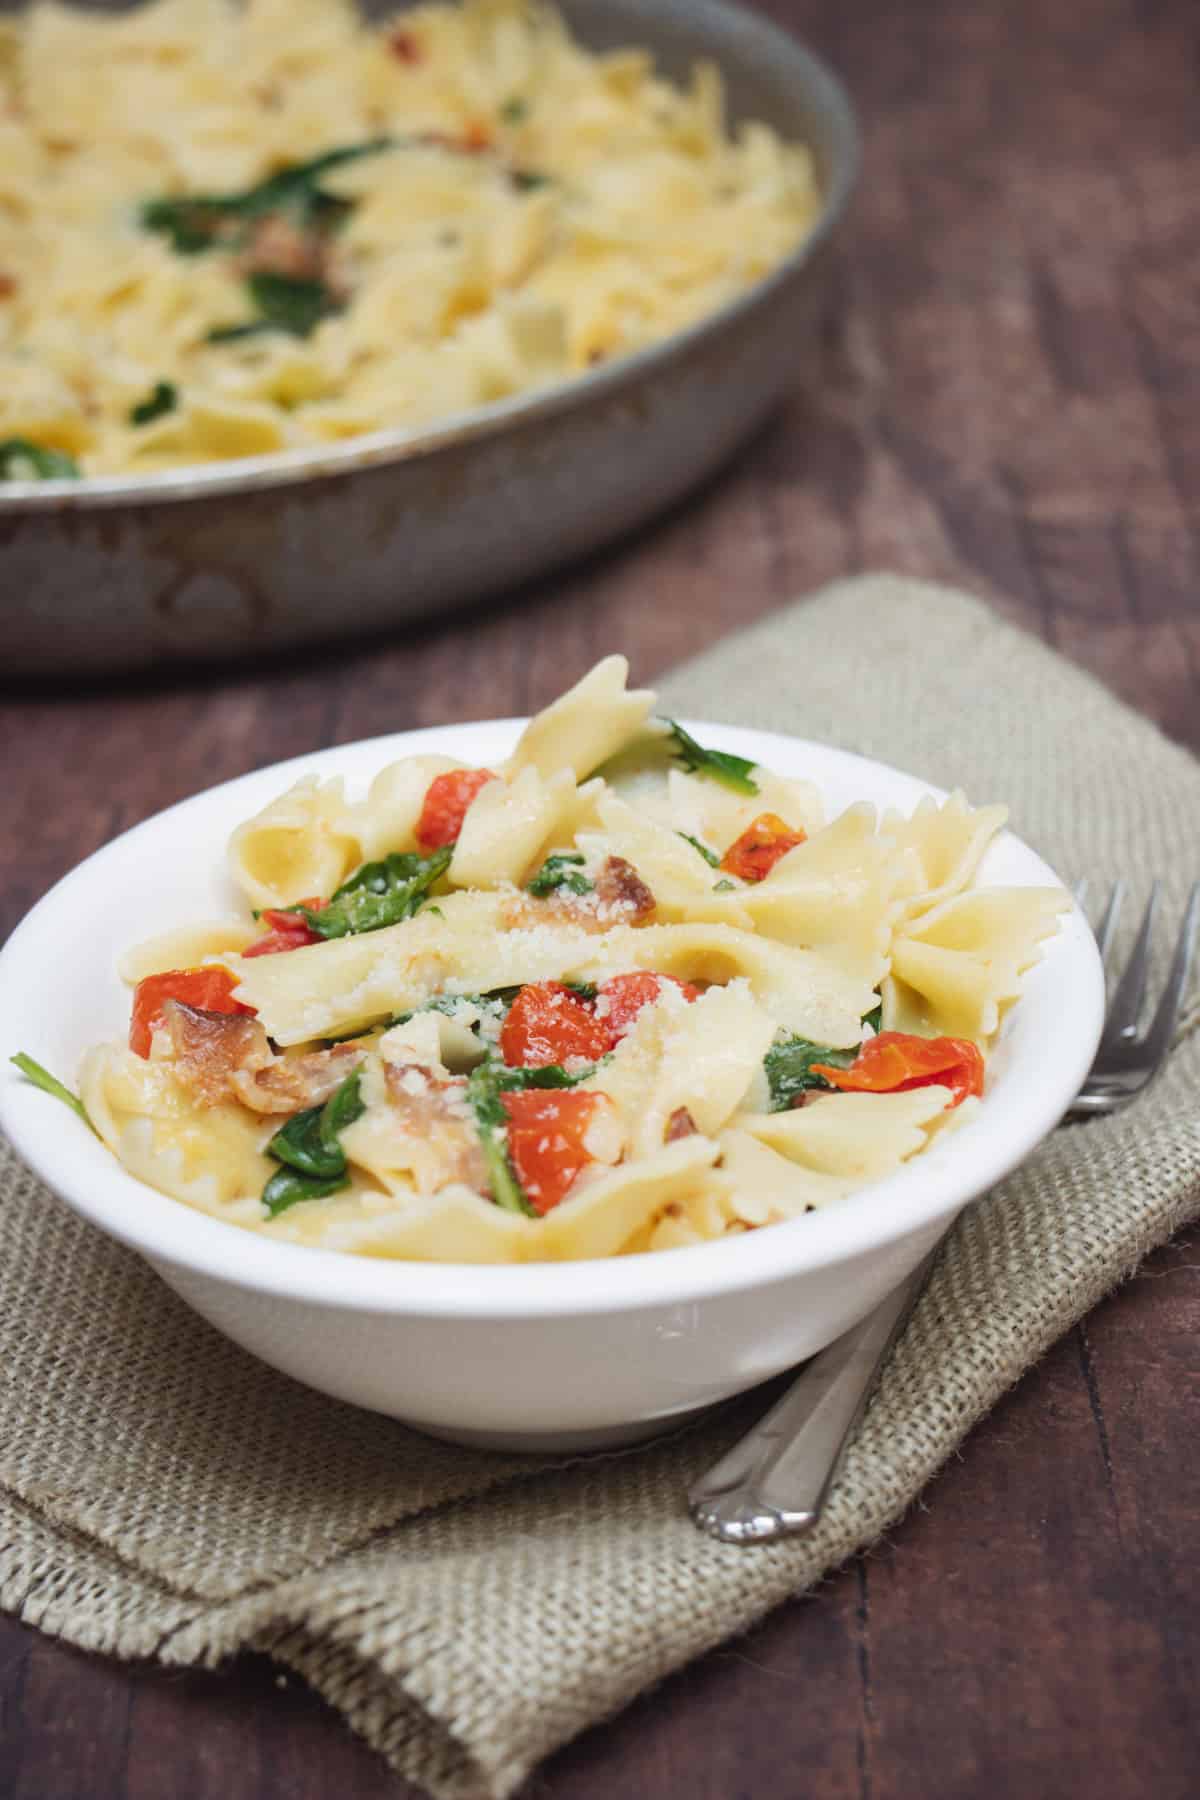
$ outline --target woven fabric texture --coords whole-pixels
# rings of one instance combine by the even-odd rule
[[[749,1424],[753,1403],[738,1402],[673,1439],[633,1452],[563,1465],[454,1449],[312,1393],[257,1363],[197,1319],[132,1255],[79,1222],[0,1145],[0,1605],[83,1648],[174,1662],[211,1662],[249,1645],[302,1672],[401,1773],[443,1800],[508,1796],[554,1747],[816,1579],[895,1521],[980,1416],[1060,1334],[1200,1206],[1200,1033],[1183,1028],[1166,1076],[1133,1111],[1052,1137],[1010,1180],[964,1213],[887,1371],[820,1526],[809,1538],[748,1552],[719,1545],[696,1532],[683,1510],[685,1488]],[[1200,768],[1090,679],[965,596],[885,575],[842,584],[721,645],[662,684],[668,710],[778,729],[843,745],[1011,808],[1015,827],[1067,878],[1156,871],[1177,914],[1191,875],[1179,847],[1200,843]]]

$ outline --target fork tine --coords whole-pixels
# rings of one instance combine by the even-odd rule
[[[1112,998],[1098,1054],[1102,1054],[1135,1035],[1145,995],[1149,961],[1149,947],[1158,896],[1158,883],[1154,882],[1132,951]]]
[[[1192,889],[1163,993],[1144,1041],[1144,1048],[1148,1058],[1161,1059],[1168,1050],[1185,997],[1200,919],[1200,881]]]
[[[1118,924],[1126,891],[1126,885],[1123,879],[1118,879],[1113,885],[1106,908],[1096,930],[1096,935],[1102,961],[1106,963]]]

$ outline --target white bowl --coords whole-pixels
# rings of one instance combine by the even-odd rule
[[[1103,1020],[1104,980],[1094,940],[1078,908],[1068,913],[1001,1030],[978,1117],[887,1179],[821,1212],[722,1242],[628,1258],[510,1267],[419,1264],[368,1259],[276,1242],[209,1218],[137,1182],[62,1104],[28,1085],[7,1060],[21,1049],[70,1082],[89,1044],[124,1036],[130,999],[115,970],[123,949],[179,923],[227,912],[233,897],[223,858],[229,831],[305,772],[345,776],[353,792],[396,757],[436,750],[485,766],[508,753],[523,722],[507,720],[383,737],[296,758],[211,789],[123,834],[58,883],[17,928],[0,957],[0,1125],[29,1165],[82,1217],[139,1252],[186,1302],[228,1336],[279,1369],[324,1392],[461,1442],[529,1450],[590,1448],[637,1439],[768,1378],[820,1349],[864,1315],[915,1266],[962,1207],[1012,1169],[1061,1118],[1088,1070]],[[761,732],[688,722],[704,741],[817,784],[831,813],[862,798],[907,809],[935,788],[884,765],[820,745]],[[1045,885],[1058,879],[1032,851],[1007,832],[990,847],[979,879],[999,885]]]

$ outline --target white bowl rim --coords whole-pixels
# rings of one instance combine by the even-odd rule
[[[482,763],[505,752],[526,720],[501,719],[390,734],[295,756],[201,791],[119,835],[69,872],[29,911],[0,952],[0,1017],[6,1026],[0,1064],[0,1126],[25,1162],[82,1217],[144,1255],[246,1290],[330,1308],[418,1317],[505,1320],[623,1312],[743,1292],[879,1251],[952,1214],[1007,1175],[1059,1121],[1086,1075],[1103,1025],[1104,975],[1093,935],[1079,907],[1066,913],[1009,1021],[1031,1008],[1037,986],[1037,1064],[1000,1082],[971,1122],[885,1179],[813,1214],[726,1240],[628,1257],[514,1265],[443,1264],[374,1258],[276,1241],[195,1210],[137,1181],[62,1103],[33,1089],[8,1062],[18,1049],[37,1055],[38,973],[92,884],[114,878],[128,858],[186,823],[189,812],[228,801],[226,832],[302,774],[336,775],[356,760],[375,770],[400,756],[437,751]],[[810,740],[687,718],[686,729],[713,745],[786,773],[802,760],[824,764],[862,781],[861,798],[898,783],[943,800],[946,790],[880,762]],[[1020,885],[1062,885],[1050,866],[1007,830],[988,854],[1002,847]]]

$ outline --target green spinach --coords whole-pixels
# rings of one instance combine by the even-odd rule
[[[497,1066],[485,1061],[468,1077],[467,1095],[474,1117],[493,1199],[502,1209],[529,1217],[538,1216],[525,1194],[511,1164],[505,1140],[509,1122],[508,1114],[502,1103]]]
[[[685,832],[676,833],[687,842],[704,860],[712,868],[720,868],[720,858],[702,842],[695,837]]]
[[[770,1092],[769,1112],[789,1110],[804,1092],[811,1090],[831,1091],[831,1083],[813,1070],[813,1063],[822,1063],[837,1068],[848,1068],[858,1054],[858,1049],[840,1050],[818,1044],[801,1036],[780,1033],[766,1054],[764,1066]]]
[[[256,320],[216,327],[206,335],[209,343],[227,343],[271,332],[282,332],[300,338],[307,338],[320,322],[342,310],[343,304],[326,284],[319,279],[295,277],[268,270],[250,273],[245,280],[248,296],[261,316]]]
[[[674,742],[676,759],[686,771],[709,777],[737,792],[750,795],[758,794],[759,788],[751,773],[756,766],[752,761],[726,752],[710,750],[702,746],[681,726],[673,720],[665,719]]]
[[[578,896],[594,891],[594,883],[582,873],[583,855],[576,853],[551,853],[527,884],[527,891],[536,897],[544,897],[555,891],[564,889]]]
[[[320,179],[331,170],[352,161],[397,147],[403,140],[386,135],[360,144],[334,148],[304,162],[288,165],[266,180],[240,192],[156,198],[143,203],[140,220],[145,229],[166,235],[177,254],[198,254],[221,244],[236,245],[244,242],[254,222],[276,212],[286,215],[301,230],[327,234],[342,224],[352,209],[352,203],[321,188]]]
[[[76,461],[67,453],[43,447],[21,437],[13,437],[0,441],[0,481],[79,479],[82,474]]]
[[[560,1065],[541,1065],[529,1067],[511,1067],[492,1065],[492,1079],[500,1092],[514,1092],[571,1088],[590,1078],[601,1065],[609,1060],[607,1056],[577,1073],[572,1073]]]
[[[65,1104],[91,1129],[95,1129],[81,1100],[42,1066],[25,1053],[17,1053],[9,1059],[33,1085]]]
[[[271,333],[279,328],[266,320],[259,320],[219,326],[212,328],[206,333],[205,341],[212,344],[221,344],[244,340]]]
[[[133,407],[129,414],[129,423],[135,426],[145,425],[175,410],[178,404],[178,390],[174,383],[159,380],[145,398]]]
[[[361,1074],[356,1070],[342,1082],[323,1105],[310,1108],[293,1116],[269,1141],[266,1152],[284,1166],[264,1186],[262,1201],[271,1218],[300,1201],[325,1197],[348,1186],[347,1162],[339,1134],[365,1111],[360,1092]]]
[[[328,906],[319,911],[301,907],[283,909],[299,914],[321,938],[331,939],[384,928],[413,916],[429,896],[430,891],[449,866],[453,847],[445,847],[425,856],[413,853],[394,853],[381,860],[364,865],[334,893]]]

